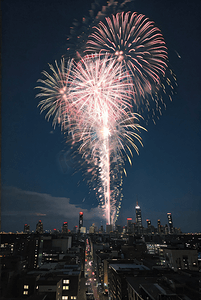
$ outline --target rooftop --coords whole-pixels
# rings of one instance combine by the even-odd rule
[[[110,264],[111,267],[116,271],[120,271],[135,270],[150,270],[149,268],[141,264]]]

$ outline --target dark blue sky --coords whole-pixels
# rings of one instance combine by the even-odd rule
[[[64,140],[59,128],[53,130],[51,122],[47,123],[37,107],[38,101],[35,97],[37,92],[34,88],[43,70],[48,70],[48,64],[60,59],[62,55],[66,53],[66,39],[69,33],[74,18],[80,18],[88,13],[91,1],[55,0],[5,0],[1,2],[2,18],[2,172],[2,230],[9,231],[23,230],[24,223],[30,223],[31,230],[35,230],[35,225],[40,218],[44,222],[44,229],[61,228],[63,221],[68,221],[71,228],[78,223],[78,213],[81,208],[84,212],[84,225],[88,226],[95,221],[100,225],[99,213],[97,206],[97,201],[82,178],[81,174],[72,175],[73,170],[63,173],[59,167],[58,158],[59,153],[64,149]],[[148,132],[143,134],[144,148],[140,148],[140,156],[134,155],[132,167],[127,165],[128,176],[124,178],[123,191],[124,196],[119,221],[122,225],[126,224],[126,217],[135,217],[134,209],[137,198],[142,211],[143,225],[148,217],[155,227],[159,218],[164,226],[167,222],[166,212],[172,212],[174,227],[181,227],[183,232],[196,232],[201,231],[201,174],[200,170],[201,162],[200,154],[201,150],[201,108],[200,61],[201,45],[200,36],[201,28],[200,24],[201,2],[197,0],[179,0],[175,1],[147,0],[135,0],[134,5],[134,10],[147,16],[154,21],[163,33],[169,51],[170,63],[177,76],[178,88],[172,102],[166,100],[167,108],[156,125],[150,122],[147,127]]]

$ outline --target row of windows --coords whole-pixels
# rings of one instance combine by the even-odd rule
[[[77,298],[76,296],[62,296],[62,300],[74,299],[78,299]]]
[[[69,286],[63,286],[63,290],[69,290]]]
[[[63,280],[64,285],[65,284],[69,284],[69,280]]]

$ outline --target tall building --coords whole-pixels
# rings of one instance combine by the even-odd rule
[[[157,224],[158,233],[160,236],[161,232],[161,224],[160,219],[158,219]]]
[[[62,233],[68,233],[68,222],[64,222],[62,228]]]
[[[86,227],[81,227],[80,229],[80,233],[86,234],[87,230],[86,231]]]
[[[80,228],[83,227],[83,212],[79,212],[79,230],[80,232]]]
[[[167,213],[168,222],[169,226],[169,232],[170,234],[174,233],[173,222],[172,221],[172,217],[171,213]]]
[[[147,221],[147,228],[149,229],[151,226],[151,220],[149,219],[145,220]]]
[[[167,235],[169,231],[168,229],[168,225],[166,224],[165,223],[164,231],[165,235]]]
[[[141,233],[142,229],[142,223],[141,210],[139,204],[138,206],[138,202],[137,200],[135,208],[136,214],[136,224],[137,232],[140,233]]]
[[[29,233],[30,231],[30,225],[28,224],[24,224],[24,233]]]
[[[89,234],[92,233],[92,234],[95,233],[95,227],[93,223],[92,226],[89,227]]]
[[[131,233],[131,232],[132,218],[127,218],[127,232],[130,233]]]
[[[43,234],[43,224],[41,220],[39,220],[39,221],[36,225],[36,233]]]
[[[106,233],[110,234],[108,233],[113,232],[113,224],[106,224]]]
[[[77,225],[75,226],[74,227],[73,229],[72,232],[77,233],[78,233],[78,226]]]
[[[99,231],[102,233],[104,233],[104,229],[102,224]]]
[[[120,225],[116,225],[116,230],[118,233],[122,233],[123,231],[123,227]]]

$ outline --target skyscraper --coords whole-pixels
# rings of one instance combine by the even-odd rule
[[[145,220],[147,221],[147,228],[150,228],[151,226],[151,220],[149,219]]]
[[[106,227],[106,233],[108,233],[113,232],[113,224],[108,224],[107,222]]]
[[[159,218],[157,223],[158,231],[159,236],[161,233],[161,223]]]
[[[164,231],[165,235],[167,235],[169,231],[168,229],[168,225],[166,224],[165,223]]]
[[[136,224],[138,227],[142,227],[142,223],[141,212],[140,205],[139,207],[138,202],[137,200],[135,208],[136,212]]]
[[[138,206],[138,202],[137,200],[135,208],[136,214],[136,224],[135,226],[138,234],[141,234],[142,232],[142,223],[141,210],[139,204]]]
[[[30,231],[30,225],[28,224],[24,224],[24,233],[29,233]]]
[[[36,225],[36,233],[44,234],[43,233],[43,224],[41,220],[39,220],[39,221]]]
[[[79,212],[79,230],[80,232],[80,228],[83,227],[83,212]]]
[[[127,232],[130,233],[131,233],[131,230],[132,218],[127,218]]]
[[[64,222],[62,228],[62,233],[68,233],[68,222]]]
[[[173,222],[172,221],[172,217],[171,213],[167,213],[168,222],[169,226],[169,232],[170,234],[174,233]]]

